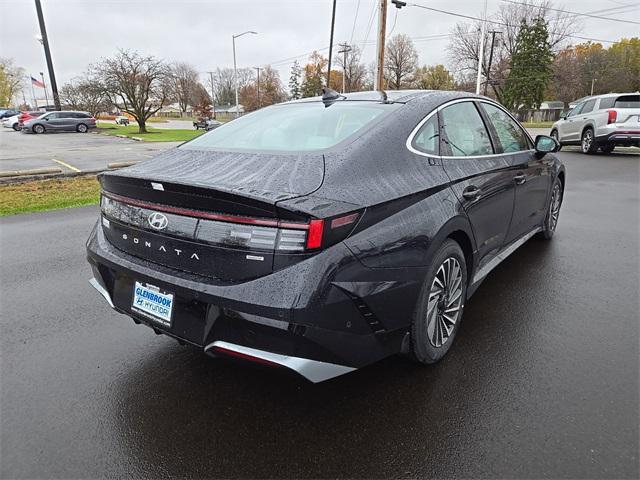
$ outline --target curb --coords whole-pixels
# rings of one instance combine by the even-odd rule
[[[6,171],[0,171],[0,178],[12,177],[21,176],[44,175],[49,174],[58,174],[64,171],[60,168],[39,168],[35,169],[22,170]]]

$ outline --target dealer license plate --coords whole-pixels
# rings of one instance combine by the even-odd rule
[[[140,283],[136,281],[134,287],[134,292],[132,306],[133,310],[167,327],[171,327],[172,312],[174,295],[170,293],[161,291],[159,288],[152,285]]]

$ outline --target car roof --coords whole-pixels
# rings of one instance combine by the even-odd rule
[[[384,90],[387,102],[400,103],[407,103],[413,100],[424,98],[436,99],[440,97],[449,99],[458,97],[460,98],[472,96],[468,92],[458,91],[432,90],[414,90]],[[373,90],[371,91],[364,91],[341,94],[346,101],[368,101],[379,102],[384,99],[382,91]],[[283,103],[285,104],[295,103],[318,102],[323,101],[321,96],[309,97]]]

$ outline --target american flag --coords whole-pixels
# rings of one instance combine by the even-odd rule
[[[32,85],[41,88],[45,88],[45,87],[44,83],[38,80],[33,77],[31,77],[31,81]]]

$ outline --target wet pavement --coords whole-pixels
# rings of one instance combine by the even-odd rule
[[[639,155],[588,156],[562,152],[568,173],[568,186],[556,237],[550,244],[532,239],[492,273],[467,305],[457,342],[443,362],[425,368],[395,357],[326,383],[312,385],[300,379],[210,358],[111,311],[87,282],[91,274],[84,258],[84,242],[98,213],[95,207],[0,219],[1,287],[0,473],[3,478],[74,477],[435,477],[638,478],[639,278]]]

